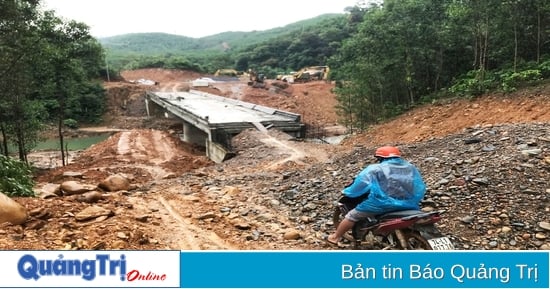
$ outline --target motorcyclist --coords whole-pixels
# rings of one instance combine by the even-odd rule
[[[391,146],[385,146],[377,148],[375,153],[378,163],[369,165],[358,174],[350,185],[343,189],[342,193],[351,198],[358,197],[368,193],[368,197],[347,213],[345,217],[340,223],[334,233],[326,237],[325,241],[336,246],[343,236],[348,230],[352,229],[355,223],[362,220],[389,212],[403,210],[418,210],[420,201],[424,196],[426,190],[426,186],[418,169],[409,162],[401,158],[401,152],[397,147]]]

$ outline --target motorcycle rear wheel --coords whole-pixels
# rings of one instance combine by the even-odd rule
[[[399,244],[400,249],[407,250],[432,250],[432,249],[429,243],[419,232],[410,230],[403,230],[402,232],[407,243],[407,248],[402,248],[400,242],[396,242]]]

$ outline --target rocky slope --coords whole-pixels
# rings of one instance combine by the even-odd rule
[[[550,213],[550,126],[545,123],[533,123],[470,127],[460,133],[425,141],[400,145],[407,159],[418,166],[423,173],[429,189],[423,203],[424,209],[446,210],[445,218],[439,225],[440,229],[450,236],[460,249],[550,249],[550,234],[548,225]],[[226,179],[216,180],[219,186],[242,186],[252,181],[262,197],[257,203],[269,203],[297,223],[297,228],[318,237],[332,230],[331,217],[334,203],[342,187],[362,168],[374,160],[372,156],[375,147],[356,146],[351,152],[341,153],[322,163],[317,163],[306,169],[286,169],[281,173],[268,176],[262,172]]]

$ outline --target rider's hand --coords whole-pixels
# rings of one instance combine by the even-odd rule
[[[352,180],[347,184],[343,187],[346,188],[352,185],[355,180],[355,178],[352,178],[354,179],[350,179]]]

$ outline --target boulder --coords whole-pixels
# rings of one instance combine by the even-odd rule
[[[61,184],[61,190],[63,193],[63,195],[71,195],[82,194],[90,191],[94,189],[93,187],[86,185],[80,183],[76,181],[66,181]]]
[[[28,213],[26,208],[12,199],[6,195],[0,192],[0,223],[8,222],[14,225],[18,225],[22,224],[26,221],[28,217]]]
[[[110,192],[128,190],[130,186],[130,184],[129,180],[125,177],[119,174],[117,174],[108,177],[102,181],[99,185],[99,188],[103,189]]]

